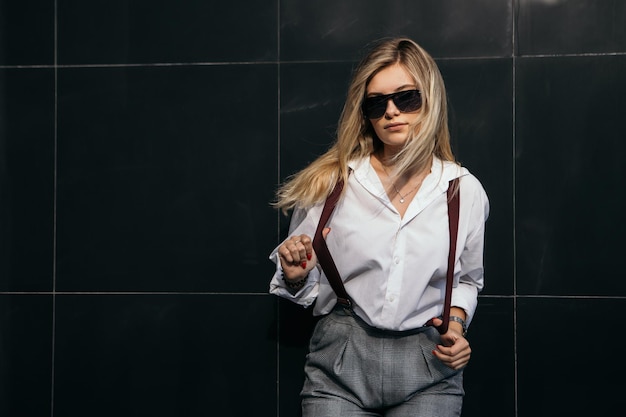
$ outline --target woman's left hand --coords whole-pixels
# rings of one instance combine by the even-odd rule
[[[433,354],[447,366],[454,370],[458,370],[466,366],[470,360],[471,350],[468,340],[462,336],[462,332],[455,328],[455,323],[451,322],[447,332],[441,336],[442,344],[436,346],[436,350],[433,350]],[[439,325],[440,323],[435,322],[434,325]]]

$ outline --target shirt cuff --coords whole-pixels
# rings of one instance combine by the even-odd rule
[[[452,296],[451,305],[455,307],[461,308],[465,311],[466,315],[465,323],[469,327],[477,307],[477,299],[478,291],[474,286],[461,283],[453,289]]]

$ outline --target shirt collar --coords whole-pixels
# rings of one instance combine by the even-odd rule
[[[448,161],[444,161],[434,156],[431,168],[431,174],[426,177],[425,182],[429,187],[437,187],[442,191],[447,190],[449,181],[455,178],[459,178],[468,174],[467,169],[454,162]],[[370,161],[370,157],[364,157],[366,158],[356,159],[349,162],[348,165],[352,170],[359,182],[369,182],[368,178],[371,168]]]

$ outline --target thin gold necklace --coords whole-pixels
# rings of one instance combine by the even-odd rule
[[[417,185],[415,186],[405,194],[401,194],[394,182],[393,180],[391,183],[395,191],[400,197],[399,201],[402,205],[405,201],[405,198],[418,188],[421,185],[422,181],[419,181]],[[383,170],[389,179],[391,178],[382,161],[380,163]]]

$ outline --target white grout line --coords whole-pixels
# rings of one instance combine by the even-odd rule
[[[56,275],[57,265],[56,261],[57,247],[57,211],[58,155],[58,70],[57,66],[58,62],[58,1],[54,0],[54,38],[53,42],[54,80],[54,124],[53,177],[53,238],[52,261],[52,298],[51,361],[51,417],[54,417],[55,382],[55,356],[56,352],[55,348],[56,340]]]

